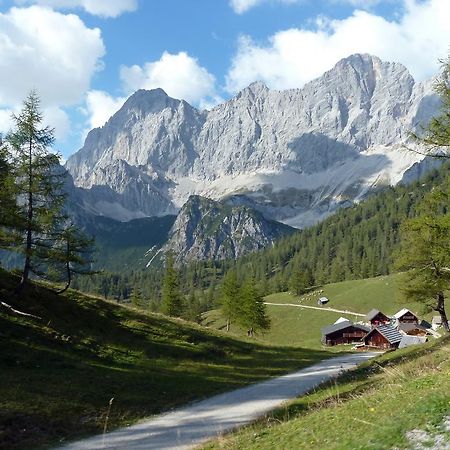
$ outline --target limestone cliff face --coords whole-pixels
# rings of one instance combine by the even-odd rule
[[[233,259],[248,253],[259,250],[272,244],[277,239],[284,235],[291,233],[295,230],[283,224],[267,220],[259,213],[245,206],[233,206],[197,196],[191,196],[181,210],[169,234],[169,240],[162,251],[172,250],[177,262],[185,262],[191,260],[220,259]]]
[[[161,89],[137,91],[105,125],[89,133],[82,149],[68,160],[66,167],[73,176],[75,184],[90,191],[88,202],[92,210],[119,220],[175,213],[193,193],[213,199],[237,197],[234,202],[253,206],[266,216],[300,227],[313,223],[341,206],[362,199],[374,186],[397,183],[411,166],[418,161],[418,156],[401,148],[408,139],[408,133],[427,121],[436,111],[439,100],[432,94],[431,83],[416,83],[405,67],[396,63],[388,63],[369,55],[353,55],[338,62],[334,68],[302,88],[283,91],[270,90],[262,83],[254,83],[231,99],[209,111],[198,111],[185,102],[168,97]]]

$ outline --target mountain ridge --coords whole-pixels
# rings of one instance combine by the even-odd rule
[[[356,54],[342,60],[321,77],[306,84],[303,88],[280,91],[271,90],[261,82],[255,82],[232,98],[208,111],[199,111],[182,100],[171,99],[163,90],[137,91],[103,127],[90,132],[82,149],[70,158],[66,165],[77,186],[90,190],[98,186],[107,186],[116,193],[115,205],[98,195],[90,195],[91,209],[119,220],[145,216],[171,214],[177,212],[192,194],[217,200],[237,195],[246,197],[246,202],[269,218],[301,228],[312,224],[339,208],[363,198],[376,186],[399,183],[404,172],[422,158],[402,147],[409,138],[409,132],[428,120],[437,109],[438,100],[432,93],[431,82],[417,83],[401,64],[384,62],[377,57]]]

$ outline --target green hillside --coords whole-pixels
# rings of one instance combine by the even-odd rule
[[[19,311],[39,316],[40,319],[19,315],[0,305],[0,362],[2,381],[0,385],[0,448],[5,450],[39,448],[64,439],[101,432],[105,424],[109,399],[114,398],[108,418],[108,429],[131,422],[187,402],[293,370],[330,356],[330,352],[257,344],[240,340],[178,320],[171,320],[159,315],[147,314],[72,291],[60,297],[42,286],[30,285],[21,299],[15,298],[11,293],[17,282],[16,278],[0,270],[0,301],[8,304]]]
[[[393,314],[402,308],[406,307],[422,317],[422,310],[421,305],[404,301],[399,290],[398,282],[401,275],[397,274],[361,280],[353,280],[330,284],[316,289],[301,297],[297,297],[286,292],[274,294],[265,297],[265,301],[270,303],[293,304],[312,306],[317,307],[317,299],[321,296],[327,297],[330,301],[321,311],[317,310],[300,308],[293,306],[282,306],[268,305],[267,309],[271,320],[271,329],[266,333],[257,337],[258,340],[276,345],[285,345],[312,348],[321,348],[321,328],[333,323],[342,316],[352,320],[361,320],[362,318],[349,314],[327,311],[327,308],[350,311],[365,314],[373,308],[377,308],[388,314]],[[225,329],[225,319],[221,316],[220,311],[216,310],[204,314],[203,324],[213,328]],[[236,329],[232,328],[232,332],[242,336],[245,330]]]
[[[350,449],[447,449],[450,442],[450,430],[448,424],[450,413],[450,336],[424,345],[390,352],[322,386],[313,392],[287,404],[256,423],[209,444],[204,449],[244,449],[248,450],[295,449],[345,450]]]

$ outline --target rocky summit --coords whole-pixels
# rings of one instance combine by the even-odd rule
[[[123,221],[139,217],[176,213],[192,194],[214,199],[226,199],[230,204],[251,206],[262,212],[267,219],[274,219],[299,228],[315,223],[340,207],[362,199],[374,188],[399,182],[407,170],[421,159],[420,155],[406,150],[404,146],[409,140],[409,133],[428,121],[438,108],[438,99],[433,95],[431,82],[416,83],[405,67],[397,63],[384,62],[375,56],[356,54],[340,61],[331,70],[302,88],[282,91],[270,90],[261,82],[254,83],[231,99],[208,111],[199,111],[184,101],[170,98],[162,89],[137,91],[105,125],[90,132],[83,147],[67,161],[66,167],[73,177],[75,185],[83,188],[84,204],[92,211]]]
[[[261,213],[245,206],[235,206],[194,195],[190,197],[180,211],[174,224],[169,234],[169,239],[163,250],[172,251],[177,262],[192,260],[205,260],[234,259],[251,252],[259,250],[272,244],[277,238],[292,233],[294,229],[281,223],[265,219]]]

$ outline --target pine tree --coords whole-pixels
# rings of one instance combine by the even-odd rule
[[[222,310],[223,314],[226,318],[227,323],[226,326],[226,330],[229,331],[232,320],[233,320],[240,316],[241,311],[240,298],[240,288],[236,272],[233,270],[228,271],[223,279],[222,288]]]
[[[422,213],[419,217],[406,221],[402,227],[402,240],[400,249],[397,255],[397,267],[402,270],[407,270],[404,276],[402,289],[406,297],[423,303],[427,310],[435,310],[440,314],[445,331],[449,332],[448,320],[445,309],[445,299],[450,286],[450,213],[449,209],[450,193],[450,178],[446,190],[434,190],[426,198],[423,205]]]
[[[39,106],[39,98],[35,92],[31,92],[24,102],[21,114],[13,116],[16,129],[7,136],[7,141],[14,156],[14,173],[16,181],[17,194],[22,200],[18,211],[24,224],[24,235],[19,249],[24,255],[24,264],[21,280],[16,289],[17,294],[21,291],[25,285],[31,272],[42,276],[49,261],[52,244],[55,230],[65,218],[61,212],[66,198],[62,191],[65,173],[59,168],[59,156],[49,152],[48,148],[53,144],[54,140],[53,130],[48,127],[40,127],[43,119]]]
[[[178,275],[174,267],[173,253],[169,252],[166,255],[166,264],[162,292],[162,310],[167,315],[175,317],[181,317],[183,312],[183,300],[180,292],[179,291]]]

